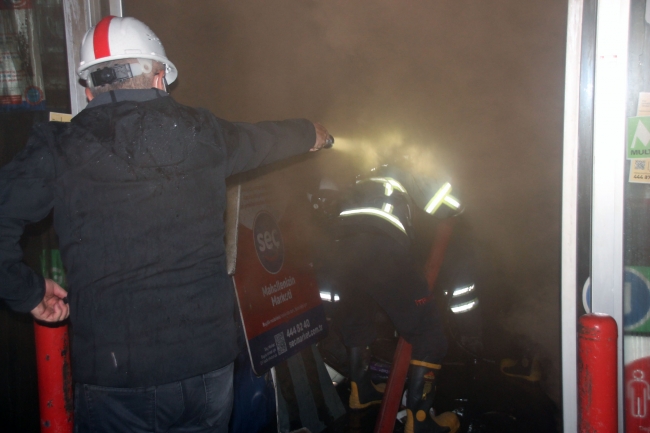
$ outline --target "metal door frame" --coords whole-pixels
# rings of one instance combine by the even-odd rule
[[[619,432],[623,432],[624,413],[623,408],[622,352],[623,338],[623,235],[625,154],[624,150],[627,90],[627,67],[630,0],[599,0],[597,7],[593,97],[593,153],[591,225],[591,291],[592,311],[604,313],[613,317],[618,325],[618,392]],[[563,180],[561,305],[562,317],[562,373],[564,433],[576,432],[578,427],[577,376],[577,313],[578,309],[577,258],[578,224],[577,213],[579,172],[578,168],[581,77],[580,73],[583,44],[590,42],[582,40],[584,0],[568,0],[568,16],[565,96]]]
[[[562,350],[562,384],[564,433],[577,432],[577,319],[577,243],[578,165],[580,98],[580,74],[582,39],[583,0],[569,0],[566,57],[564,118],[562,214],[562,246],[561,251],[562,259],[561,282]]]

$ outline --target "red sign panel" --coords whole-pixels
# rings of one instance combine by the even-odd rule
[[[237,246],[237,261],[234,281],[254,372],[260,375],[278,363],[323,338],[327,331],[325,316],[316,280],[312,270],[309,254],[305,254],[304,239],[297,230],[299,216],[288,208],[289,200],[287,190],[282,188],[280,193],[272,189],[278,186],[277,173],[268,175],[254,181],[243,184]]]

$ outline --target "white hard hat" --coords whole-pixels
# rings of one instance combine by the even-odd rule
[[[81,59],[77,72],[82,79],[87,80],[90,68],[97,64],[114,60],[133,58],[154,60],[164,64],[166,68],[166,78],[168,83],[172,83],[178,76],[177,70],[173,63],[167,59],[164,48],[160,40],[148,26],[135,18],[107,16],[87,31],[83,39],[81,49]]]

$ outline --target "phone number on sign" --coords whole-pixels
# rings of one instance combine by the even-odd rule
[[[319,333],[323,331],[323,325],[319,325],[310,330],[308,330],[298,337],[294,339],[289,341],[289,347],[292,348],[296,345],[304,341],[309,338],[310,338]],[[287,335],[294,335],[294,333],[290,334],[289,333],[293,328],[297,328],[297,325],[287,330]],[[299,332],[298,330],[294,332]]]
[[[306,329],[310,328],[311,324],[309,319],[306,319],[302,322],[298,323],[290,328],[287,329],[286,332],[287,337],[290,338]]]

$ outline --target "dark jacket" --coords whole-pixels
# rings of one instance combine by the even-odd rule
[[[180,105],[164,92],[152,89],[115,91],[96,98],[68,124],[52,123],[37,126],[24,150],[0,171],[0,296],[15,310],[28,312],[43,298],[44,281],[21,262],[22,256],[18,243],[25,224],[43,219],[53,208],[54,223],[67,276],[73,335],[73,377],[78,382],[117,387],[133,387],[167,383],[211,371],[230,363],[237,354],[234,296],[226,270],[224,243],[225,177],[307,151],[316,143],[314,125],[305,119],[251,124],[225,122],[205,110]]]

